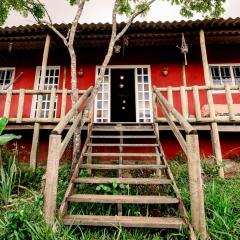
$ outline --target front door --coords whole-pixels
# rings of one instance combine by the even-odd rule
[[[107,67],[105,73],[103,81],[99,89],[98,93],[96,97],[95,106],[95,112],[94,116],[95,122],[99,123],[118,122],[130,122],[147,123],[152,122],[152,112],[151,89],[150,69],[149,66],[116,66],[112,65]],[[101,68],[97,66],[96,79]]]
[[[134,69],[111,69],[111,122],[136,122],[135,93],[135,82]]]

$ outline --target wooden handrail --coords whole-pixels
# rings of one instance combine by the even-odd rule
[[[25,89],[25,94],[28,95],[34,95],[51,94],[51,90],[43,90],[29,89]],[[11,93],[14,95],[20,94],[21,90],[22,89],[18,89],[12,90],[13,89],[8,89],[8,90],[0,90],[0,95],[5,95],[9,92],[7,91],[11,90]],[[60,94],[64,92],[65,90],[67,94],[71,94],[72,92],[72,90],[62,89],[57,89],[56,92],[56,94]],[[86,92],[86,90],[78,90],[78,94],[82,94]]]
[[[160,92],[154,85],[153,89],[156,94],[156,95],[159,100],[168,110],[177,120],[181,125],[183,127],[187,134],[194,133],[196,131],[188,122],[178,111],[174,108]]]
[[[71,109],[63,118],[53,130],[52,133],[55,134],[61,134],[62,132],[69,122],[73,117],[76,112],[83,102],[91,93],[93,89],[93,86],[90,86],[86,92],[85,90],[85,92],[76,103]]]
[[[200,90],[225,90],[225,86],[221,85],[207,86],[203,85],[205,86],[195,86]],[[157,87],[157,90],[161,91],[165,91],[167,92],[169,87]],[[232,90],[240,90],[239,86],[229,86],[229,89]],[[183,87],[188,91],[192,91],[194,86],[186,86],[188,87]],[[171,87],[172,91],[180,91],[181,87]]]

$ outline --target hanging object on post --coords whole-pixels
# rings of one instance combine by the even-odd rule
[[[184,33],[182,33],[182,43],[180,48],[178,45],[176,47],[180,49],[182,54],[184,55],[184,60],[186,66],[187,64],[187,59],[186,55],[188,52],[188,44],[186,44],[185,37],[184,38]]]

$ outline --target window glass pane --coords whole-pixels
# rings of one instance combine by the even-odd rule
[[[143,91],[143,85],[142,84],[138,84],[138,91]]]
[[[102,108],[102,101],[97,101],[97,108],[100,109]]]
[[[103,111],[99,110],[97,112],[97,117],[101,118],[100,117],[102,116],[102,112]]]
[[[144,84],[144,91],[149,91],[149,85],[148,84]]]
[[[139,101],[139,108],[143,108],[143,101]]]
[[[148,70],[149,69],[145,68],[144,67],[143,72],[146,76],[148,74]]]
[[[104,100],[108,100],[108,93],[104,93]]]
[[[142,74],[142,68],[137,68],[137,73],[138,75]]]
[[[240,85],[240,66],[234,66],[233,68],[234,80],[236,85]]]
[[[138,93],[138,97],[140,101],[141,100],[143,99],[143,93]]]
[[[138,76],[138,83],[142,83],[142,76]]]
[[[144,76],[144,83],[148,83],[148,76]]]
[[[147,101],[145,103],[145,108],[150,108],[150,103],[151,102]]]
[[[144,96],[145,100],[149,100],[149,93],[144,93]]]

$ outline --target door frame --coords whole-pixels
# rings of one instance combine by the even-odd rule
[[[136,119],[136,123],[141,123],[138,119],[138,115],[137,115],[139,110],[137,84],[137,76],[136,71],[137,73],[137,68],[146,68],[148,69],[149,83],[149,92],[150,112],[150,116],[151,120],[150,123],[154,122],[153,121],[153,117],[152,100],[152,90],[151,71],[151,66],[149,65],[108,65],[107,67],[109,70],[109,85],[108,92],[109,90],[108,100],[109,104],[108,105],[109,116],[108,119],[108,123],[111,123],[111,69],[134,69],[135,92],[135,99]],[[95,123],[99,123],[100,122],[96,122],[97,114],[97,97],[95,98],[94,109],[94,121]],[[101,65],[96,65],[95,70],[95,85],[97,80],[98,74],[98,69],[100,69]]]

